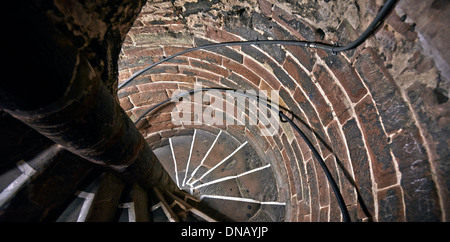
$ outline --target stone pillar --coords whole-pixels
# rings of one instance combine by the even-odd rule
[[[20,13],[22,23],[30,28],[23,29],[8,28],[17,39],[9,44],[7,54],[11,52],[11,58],[6,66],[14,75],[7,80],[0,83],[0,108],[68,150],[100,166],[111,170],[129,182],[138,182],[145,190],[154,186],[171,190],[176,187],[133,123],[120,106],[117,99],[107,86],[115,80],[104,80],[103,69],[98,63],[112,64],[110,54],[95,56],[95,43],[102,43],[109,30],[125,26],[113,26],[106,15],[104,19],[105,29],[99,29],[100,34],[96,35],[87,22],[84,42],[89,45],[80,46],[81,40],[76,38],[84,29],[66,25],[67,21],[61,15],[77,17],[74,13],[86,14],[82,19],[93,21],[102,12],[88,11],[81,5],[82,11],[76,3],[63,9],[62,14],[58,9],[59,1],[45,5],[32,1],[28,3],[18,3],[11,7],[10,17]],[[118,40],[114,43],[120,48],[121,38],[111,38],[108,40]],[[17,71],[18,62],[20,58],[26,59]],[[117,14],[125,10],[117,6]],[[134,4],[134,8],[141,8],[141,4]],[[127,20],[133,21],[134,17]]]

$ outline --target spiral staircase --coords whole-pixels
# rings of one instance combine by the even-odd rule
[[[102,222],[251,221],[448,221],[448,161],[446,126],[448,101],[441,80],[441,69],[427,53],[443,41],[438,37],[430,46],[421,46],[424,41],[433,40],[423,28],[428,19],[422,21],[410,7],[419,5],[425,16],[439,16],[443,1],[426,4],[407,4],[394,0],[348,4],[361,13],[356,15],[343,4],[332,2],[317,6],[307,1],[235,1],[232,7],[221,1],[117,1],[114,5],[107,1],[39,1],[5,1],[4,32],[12,37],[5,38],[3,72],[11,75],[0,84],[0,221]],[[278,135],[265,138],[260,134],[265,122],[242,127],[173,124],[170,116],[174,106],[151,112],[141,120],[140,115],[178,91],[194,90],[196,81],[203,83],[208,90],[279,90],[280,109],[271,115],[280,126]],[[202,99],[194,107],[214,106]],[[257,113],[249,107],[245,114]],[[309,17],[310,11],[321,14]],[[337,53],[360,45],[348,52]]]
[[[19,160],[13,167],[3,167],[0,179],[0,197],[1,207],[0,220],[5,221],[36,221],[77,222],[112,221],[123,222],[166,222],[183,221],[187,222],[204,221],[281,221],[285,219],[287,203],[280,196],[276,176],[269,162],[263,157],[259,157],[249,142],[240,142],[226,131],[221,130],[217,133],[200,129],[192,129],[179,135],[163,139],[152,149],[179,189],[174,192],[161,191],[157,189],[145,190],[138,185],[126,183],[111,173],[80,161],[73,155],[56,144],[51,145],[44,139],[41,144],[46,147],[39,150],[29,150],[26,139],[36,134],[21,124],[17,123],[24,131],[23,154],[29,154],[31,158]],[[44,202],[48,207],[40,209],[35,208],[38,200]],[[10,119],[9,115],[3,114],[3,119]]]

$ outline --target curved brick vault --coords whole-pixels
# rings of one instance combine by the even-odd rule
[[[211,219],[197,210],[197,220],[188,217],[186,207],[196,204],[198,197],[190,197],[175,188],[186,181],[180,173],[190,174],[191,178],[201,180],[193,194],[202,196],[201,191],[218,191],[223,193],[205,196],[213,202],[204,207],[235,221],[343,221],[335,195],[305,141],[287,123],[280,123],[273,136],[262,136],[264,122],[250,123],[251,114],[261,111],[258,106],[245,108],[245,122],[232,125],[174,123],[173,114],[199,120],[197,114],[184,112],[182,102],[171,103],[149,114],[134,126],[133,121],[154,105],[180,91],[192,89],[200,82],[205,86],[279,93],[279,106],[290,111],[285,113],[303,130],[325,161],[345,200],[352,221],[450,221],[450,51],[448,51],[450,2],[444,1],[399,0],[395,8],[379,28],[359,48],[339,54],[308,48],[281,45],[246,45],[195,51],[168,61],[146,72],[119,91],[117,86],[141,68],[190,47],[228,41],[281,39],[281,40],[305,40],[344,45],[357,38],[374,18],[385,0],[294,1],[294,0],[91,0],[82,2],[76,0],[28,1],[10,1],[3,16],[8,24],[3,30],[15,38],[5,38],[8,62],[3,64],[8,73],[15,73],[11,79],[0,82],[0,221],[202,221]],[[200,171],[195,175],[189,164],[170,162],[180,155],[192,154],[192,163],[200,163],[201,157],[191,150],[211,154],[204,166],[216,168],[212,161],[222,159],[235,149],[233,159],[217,166],[217,170]],[[213,111],[216,118],[225,106],[212,106],[214,98],[192,103],[192,108]],[[216,199],[220,195],[234,196],[235,200]],[[206,97],[213,97],[224,93],[205,93]],[[185,171],[172,167],[185,165]],[[213,151],[206,150],[218,141]],[[188,146],[198,140],[198,146]]]
[[[272,45],[227,47],[196,51],[176,58],[146,72],[118,93],[120,104],[134,121],[151,106],[168,98],[177,90],[188,90],[194,88],[194,82],[200,82],[207,87],[223,87],[246,90],[278,90],[280,98],[280,105],[290,110],[299,118],[295,121],[306,133],[318,149],[338,183],[353,221],[425,221],[448,220],[450,200],[449,193],[449,154],[448,83],[447,74],[448,52],[442,49],[443,35],[438,32],[440,24],[430,27],[423,21],[432,21],[435,14],[439,13],[449,17],[448,5],[438,0],[426,4],[419,1],[401,1],[375,34],[355,50],[335,55],[324,51],[291,46]],[[383,1],[323,1],[319,3],[267,0],[226,1],[212,0],[192,1],[148,1],[125,38],[119,58],[119,83],[149,64],[188,48],[219,42],[264,39],[303,40],[347,44],[359,35],[375,16]],[[281,124],[279,132],[273,136],[260,137],[261,126],[241,126],[174,125],[170,114],[177,111],[169,105],[139,122],[138,127],[152,148],[161,147],[167,138],[192,133],[193,128],[205,129],[216,134],[221,128],[239,139],[249,141],[261,157],[265,157],[275,164],[279,177],[277,185],[288,204],[286,221],[338,221],[342,219],[336,200],[323,173],[304,142],[289,125]],[[424,13],[419,17],[417,9],[411,9],[410,4],[416,4]],[[203,109],[210,104],[203,102]]]

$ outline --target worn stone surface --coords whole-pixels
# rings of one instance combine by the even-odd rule
[[[357,186],[356,188],[361,199],[358,203],[360,207],[364,207],[368,210],[369,214],[365,214],[362,208],[358,212],[358,218],[371,217],[375,216],[373,189],[374,184],[372,183],[371,174],[371,170],[369,167],[369,158],[366,150],[361,132],[357,127],[355,119],[351,119],[342,127],[348,146],[350,159],[352,160],[352,165],[354,170],[359,172],[355,172],[355,182]]]
[[[367,97],[362,100],[354,107],[359,119],[362,129],[372,163],[372,167],[376,183],[378,188],[386,187],[397,183],[397,177],[392,157],[391,156],[387,137],[381,125],[377,111],[368,95]]]

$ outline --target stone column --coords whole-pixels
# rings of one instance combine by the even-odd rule
[[[13,75],[0,83],[0,108],[68,150],[102,167],[112,170],[119,176],[130,182],[138,182],[145,190],[155,186],[171,190],[177,188],[133,123],[120,106],[117,99],[108,86],[117,80],[104,80],[110,75],[104,75],[105,71],[114,72],[103,66],[116,65],[117,57],[97,44],[116,45],[115,49],[120,49],[122,39],[110,35],[108,31],[121,33],[133,20],[131,7],[140,8],[141,4],[132,4],[127,0],[113,7],[97,1],[101,8],[89,8],[89,4],[81,5],[75,1],[55,1],[46,5],[36,1],[29,1],[25,3],[13,3],[6,17],[20,16],[20,23],[27,28],[14,25],[7,28],[16,39],[8,43],[7,54],[12,54],[6,66]],[[122,25],[109,22],[112,16],[128,14],[127,21],[123,20]],[[98,21],[104,21],[98,34],[89,25]],[[104,15],[104,6],[108,7],[109,13],[102,18],[97,17]],[[85,19],[85,23],[77,22]],[[94,51],[99,49],[99,55]],[[95,0],[90,1],[97,4]]]

